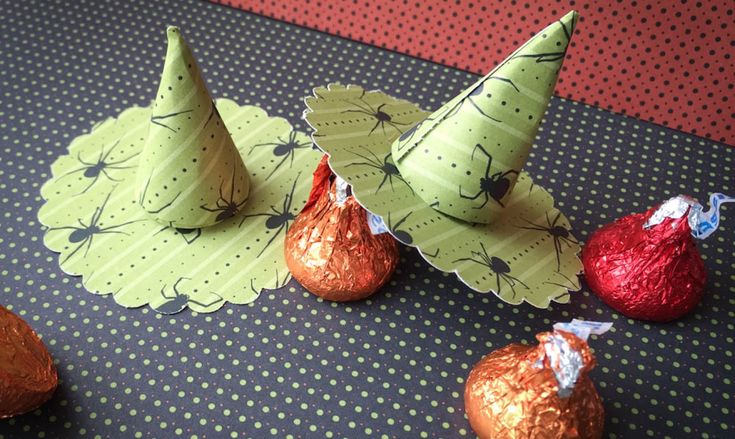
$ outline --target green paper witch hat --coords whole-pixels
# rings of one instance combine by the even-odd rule
[[[140,205],[159,222],[179,228],[194,228],[208,226],[233,216],[240,210],[248,199],[250,186],[248,173],[242,159],[209,94],[196,61],[177,27],[169,27],[167,31],[168,47],[160,84],[151,116],[149,132],[141,158],[138,173],[138,191]]]
[[[577,14],[572,12],[542,31],[497,67],[494,71],[432,114],[422,111],[415,104],[357,86],[332,85],[317,88],[306,100],[305,119],[314,130],[312,137],[315,144],[329,155],[329,163],[334,173],[348,182],[356,199],[371,213],[370,222],[375,231],[387,231],[404,244],[415,247],[428,262],[439,270],[454,273],[471,288],[481,292],[493,291],[505,301],[516,304],[525,301],[544,308],[552,301],[567,302],[570,296],[567,291],[580,289],[576,276],[583,268],[577,254],[581,247],[572,234],[570,222],[554,205],[553,197],[522,170],[548,102],[577,19]]]
[[[417,194],[428,204],[446,214],[462,220],[481,223],[491,223],[502,215],[520,172],[525,164],[540,123],[547,107],[578,18],[577,12],[571,12],[533,37],[486,76],[443,106],[422,122],[396,139],[392,146],[392,155],[400,174]]]
[[[281,288],[290,277],[284,253],[285,234],[308,198],[311,182],[306,177],[321,159],[306,134],[295,130],[285,118],[270,117],[264,109],[219,98],[213,104],[192,54],[176,28],[167,30],[168,49],[157,98],[150,106],[130,108],[96,125],[91,132],[76,138],[52,166],[52,177],[40,191],[46,201],[39,211],[38,218],[48,228],[43,242],[59,255],[59,265],[66,273],[82,276],[85,289],[99,295],[111,294],[119,305],[132,308],[149,304],[157,313],[172,314],[189,307],[198,312],[212,312],[227,303],[245,304],[257,299],[263,289]]]

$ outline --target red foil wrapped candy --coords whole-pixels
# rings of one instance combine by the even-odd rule
[[[733,200],[721,194],[714,194],[711,199],[712,209],[707,212],[702,212],[702,206],[691,199],[683,196],[675,197],[662,204],[643,213],[629,215],[601,228],[592,235],[582,251],[585,276],[590,289],[612,308],[630,318],[660,322],[670,321],[685,315],[695,308],[702,298],[706,283],[706,269],[693,237],[705,238],[717,227],[719,203]]]
[[[374,293],[388,280],[395,270],[399,256],[397,244],[392,236],[386,233],[374,235],[368,226],[366,212],[348,192],[347,184],[334,176],[328,166],[325,156],[315,172],[312,190],[308,201],[286,234],[285,255],[287,264],[294,278],[309,291],[318,296],[331,301],[351,301],[363,299]]]
[[[486,355],[471,371],[465,386],[465,410],[472,428],[481,439],[596,439],[602,437],[604,422],[604,408],[588,373],[596,364],[585,339],[561,329],[538,334],[539,346],[512,344]]]
[[[41,341],[26,322],[0,305],[0,419],[10,417],[30,411],[38,407],[50,398],[57,386],[58,381],[57,374],[50,355]]]

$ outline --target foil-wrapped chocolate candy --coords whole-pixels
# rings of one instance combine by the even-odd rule
[[[694,238],[703,239],[710,235],[719,225],[719,205],[735,199],[721,194],[713,194],[710,199],[711,209],[705,212],[701,204],[686,196],[675,197],[643,213],[631,214],[601,228],[591,235],[581,253],[586,279],[590,289],[608,305],[625,316],[636,319],[660,322],[671,321],[692,311],[702,299],[706,284],[706,269]]]
[[[0,419],[15,416],[32,410],[38,407],[50,398],[55,390],[58,382],[57,373],[50,355],[42,342],[26,322],[2,306],[0,306]]]
[[[386,283],[395,270],[399,257],[398,248],[395,240],[389,233],[373,234],[367,222],[366,212],[349,193],[348,184],[332,174],[325,157],[315,171],[313,185],[309,200],[290,228],[286,236],[285,255],[288,266],[294,278],[309,291],[318,296],[331,301],[351,301],[363,299],[373,294]]]
[[[610,328],[610,323],[587,322],[575,320],[570,323],[556,324],[553,332],[538,333],[539,346],[512,344],[486,355],[471,371],[465,386],[465,410],[472,428],[481,439],[597,439],[602,436],[604,423],[604,407],[588,374],[596,362],[585,340],[591,334],[602,334]]]

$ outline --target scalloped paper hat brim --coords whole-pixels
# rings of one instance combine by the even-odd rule
[[[232,133],[233,140],[244,160],[250,163],[251,196],[239,214],[208,227],[184,228],[158,222],[140,208],[135,186],[137,165],[145,140],[145,129],[150,122],[151,108],[132,108],[100,124],[92,132],[72,140],[68,153],[58,158],[52,166],[52,178],[42,187],[41,194],[45,201],[38,214],[40,222],[47,227],[43,242],[48,248],[59,253],[59,263],[65,273],[83,276],[82,283],[89,292],[101,295],[112,294],[116,302],[128,308],[150,305],[157,313],[172,314],[189,307],[198,312],[213,312],[228,302],[242,305],[256,300],[263,289],[281,288],[290,278],[284,254],[285,234],[307,199],[311,185],[310,175],[322,156],[311,149],[311,142],[306,134],[295,131],[285,119],[269,117],[263,109],[253,106],[241,106],[232,101],[219,99],[216,105]],[[238,201],[224,197],[215,204],[223,212]]]

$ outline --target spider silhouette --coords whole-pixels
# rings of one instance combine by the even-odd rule
[[[206,127],[212,119],[215,114],[216,114],[218,118],[217,125],[219,125],[219,120],[223,120],[222,119],[221,116],[217,108],[214,100],[211,101],[210,113],[206,122],[205,123],[204,127],[206,128]]]
[[[180,235],[184,239],[187,244],[191,244],[197,240],[201,235],[201,228],[184,228],[176,227],[169,223],[169,225],[159,230],[156,234],[160,233],[165,230],[174,229],[176,234]]]
[[[84,254],[85,258],[92,244],[93,239],[96,235],[107,234],[117,234],[130,235],[120,230],[113,230],[142,220],[134,220],[106,227],[100,227],[100,220],[105,207],[113,191],[111,191],[100,206],[96,208],[90,219],[89,224],[85,224],[82,219],[78,218],[79,227],[75,226],[66,226],[51,228],[48,230],[72,230],[68,237],[69,244],[77,244],[75,249],[64,258],[61,262],[63,264],[79,251],[82,247],[86,247]]]
[[[364,114],[374,118],[377,121],[369,133],[368,136],[372,134],[379,125],[385,135],[385,125],[388,124],[401,134],[404,132],[398,127],[410,125],[410,123],[404,123],[393,121],[391,116],[381,110],[388,103],[382,103],[376,108],[375,108],[364,100],[365,92],[364,90],[362,94],[358,99],[361,101],[362,105],[354,102],[349,102],[359,109],[352,109],[343,111],[342,113],[346,113],[351,112]]]
[[[405,132],[400,135],[398,145],[398,151],[401,151],[405,146],[409,144],[408,142],[412,140],[414,136],[420,127],[426,122],[432,121],[437,118],[427,117],[414,125]]]
[[[298,142],[296,139],[297,133],[293,130],[289,135],[288,140],[284,140],[279,136],[277,138],[278,142],[265,143],[253,145],[250,150],[250,154],[256,147],[269,146],[275,147],[273,149],[273,155],[277,157],[283,157],[283,158],[265,179],[268,180],[290,157],[290,166],[292,168],[296,149],[310,148],[312,143],[308,141],[302,142]]]
[[[400,219],[393,225],[391,219],[391,214],[389,211],[388,216],[388,226],[392,233],[394,237],[404,244],[409,245],[413,245],[413,238],[410,233],[404,230],[400,230],[399,228],[408,218],[413,212],[410,212]]]
[[[103,146],[95,162],[87,162],[81,158],[81,153],[77,153],[77,159],[83,166],[65,173],[61,178],[78,172],[82,172],[85,178],[91,178],[92,180],[83,190],[76,194],[77,195],[87,192],[98,180],[102,175],[111,181],[116,182],[122,181],[113,177],[107,172],[113,170],[130,169],[133,166],[120,166],[141,153],[134,154],[127,158],[115,161],[107,161],[110,156],[121,140],[117,140],[113,145],[106,153]]]
[[[235,173],[236,167],[234,163],[231,180],[231,188],[229,196],[229,200],[224,197],[223,191],[224,180],[221,182],[219,190],[219,198],[216,202],[216,207],[214,208],[207,207],[206,204],[200,206],[201,209],[211,212],[219,212],[215,220],[218,222],[228,219],[238,214],[243,205],[247,202],[248,198],[247,196],[241,201],[239,203],[234,200],[235,194],[234,187]]]
[[[565,57],[567,48],[565,47],[564,51],[558,52],[547,52],[543,53],[531,54],[520,53],[512,56],[510,59],[523,58],[531,58],[536,60],[535,63],[553,62],[557,61]],[[568,41],[571,39],[571,35],[570,31],[563,22],[559,21],[557,22],[561,25],[566,38]],[[572,28],[574,27],[574,23],[572,23]]]
[[[553,239],[557,262],[557,272],[560,272],[560,256],[562,253],[562,243],[566,244],[570,249],[574,245],[580,244],[570,236],[569,230],[562,226],[557,224],[561,216],[561,212],[558,212],[553,221],[549,219],[548,211],[546,213],[547,226],[535,224],[527,220],[523,219],[530,226],[518,226],[522,229],[543,231],[548,233]]]
[[[300,176],[300,171],[294,180],[290,193],[285,196],[281,211],[277,210],[272,204],[270,207],[273,213],[268,212],[245,215],[241,221],[239,226],[241,226],[247,218],[263,216],[267,217],[265,225],[268,230],[276,230],[276,231],[262,250],[258,253],[257,257],[261,256],[263,253],[280,234],[284,229],[286,234],[288,233],[290,222],[295,220],[295,216],[291,211],[291,205],[293,200],[293,196],[297,182]]]
[[[409,232],[405,230],[399,229],[400,227],[408,218],[413,212],[410,212],[400,219],[394,224],[392,225],[391,214],[389,211],[388,216],[388,227],[391,231],[393,236],[399,241],[404,244],[409,246],[413,245],[413,237]],[[438,256],[440,250],[438,247],[433,254],[426,252],[422,250],[423,253],[428,256],[434,258]]]
[[[531,58],[536,60],[535,63],[553,62],[557,61],[565,57],[567,48],[565,48],[564,51],[558,52],[548,52],[544,53],[530,54],[520,53],[512,56],[510,59],[523,58]],[[566,38],[568,41],[571,39],[571,35],[570,31],[563,22],[559,21],[557,22],[561,25]],[[573,21],[572,29],[575,25]]]
[[[479,149],[482,153],[486,155],[488,159],[485,172],[485,176],[480,178],[480,190],[474,196],[470,195],[463,195],[461,185],[459,188],[459,194],[461,198],[475,200],[484,194],[484,202],[479,206],[473,207],[476,209],[481,209],[487,204],[490,198],[497,202],[501,207],[505,207],[502,200],[509,191],[511,182],[507,177],[512,174],[518,175],[520,173],[515,170],[509,170],[504,172],[500,171],[491,175],[490,172],[492,161],[492,156],[478,143],[473,150],[470,160],[474,160],[474,154]]]
[[[410,141],[413,137],[424,121],[429,120],[428,118],[418,123],[403,133],[399,137],[399,149],[406,143]]]
[[[147,195],[147,192],[153,175],[150,175],[138,200],[139,205],[147,212],[151,214],[157,214],[161,212],[169,207],[174,204],[174,203],[178,198],[181,194],[181,192],[177,193],[168,203],[166,203],[157,209],[150,210],[144,206],[145,199]]]
[[[566,54],[566,50],[561,52],[551,52],[532,54],[518,54],[514,55],[511,59],[524,58],[531,58],[536,60],[535,62],[537,63],[554,62],[564,58]]]
[[[473,98],[480,96],[484,91],[484,81],[470,93],[466,98],[462,100],[447,112],[443,114],[445,114],[444,118],[448,119],[456,115],[460,110],[465,103],[468,102],[484,117],[499,123],[502,121],[488,114],[480,108]]]
[[[173,294],[169,295],[166,294],[166,284],[161,289],[160,294],[166,301],[153,308],[155,311],[162,314],[174,314],[180,312],[191,303],[207,308],[216,304],[224,300],[222,297],[213,292],[209,294],[216,296],[215,300],[209,303],[204,303],[191,299],[189,294],[178,292],[178,284],[183,280],[192,280],[186,277],[181,277],[173,284]]]
[[[482,116],[499,123],[503,122],[499,119],[490,115],[480,108],[474,99],[485,92],[485,81],[477,87],[463,100],[446,114],[446,118],[449,118],[457,114],[465,102],[469,102]],[[508,84],[515,89],[516,93],[521,91],[519,89],[511,79],[496,76],[492,76],[487,79],[487,81],[494,80],[500,81]],[[489,93],[487,97],[490,97]]]
[[[187,244],[191,244],[198,239],[201,235],[201,228],[181,228],[177,227],[175,229],[178,234],[180,234]]]
[[[151,116],[150,121],[154,124],[160,126],[169,130],[176,133],[176,130],[170,126],[162,122],[161,121],[183,114],[189,113],[194,110],[189,110],[181,111],[158,116]]]
[[[378,170],[383,174],[383,178],[377,189],[376,188],[375,193],[379,192],[380,190],[387,181],[390,185],[392,192],[396,191],[393,186],[393,177],[403,182],[413,193],[413,190],[403,178],[400,174],[398,168],[389,160],[393,154],[389,152],[382,160],[369,149],[363,146],[360,147],[367,152],[368,155],[352,151],[353,154],[365,160],[364,162],[357,162],[347,165],[347,167],[354,166],[368,166]]]
[[[487,79],[489,80],[495,80],[503,82],[510,85],[510,86],[514,88],[516,92],[520,92],[519,88],[518,88],[512,80],[508,78],[496,76],[492,76]],[[479,93],[474,93],[473,96],[479,95]]]
[[[271,288],[265,287],[258,291],[254,286],[254,281],[251,277],[250,286],[251,290],[257,295],[260,295],[263,289],[276,290],[281,288],[285,286],[290,278],[290,273],[288,271],[281,282],[277,268],[275,271],[275,285]]]
[[[572,289],[577,289],[580,287],[574,281],[564,274],[560,272],[558,272],[558,274],[565,278],[569,283],[568,285],[560,284],[562,283],[548,281],[542,282],[545,284],[556,286],[564,288],[568,290]],[[567,292],[561,295],[556,297],[556,298],[560,298],[564,296],[569,294],[569,293],[567,290]]]
[[[482,242],[480,244],[481,251],[471,251],[471,256],[466,258],[460,258],[453,261],[453,263],[464,261],[470,261],[486,267],[495,275],[497,284],[497,293],[500,297],[502,291],[501,286],[501,280],[505,281],[513,293],[513,299],[516,295],[515,287],[517,283],[528,289],[530,288],[519,279],[510,275],[511,270],[507,262],[500,258],[493,256],[489,256]]]

